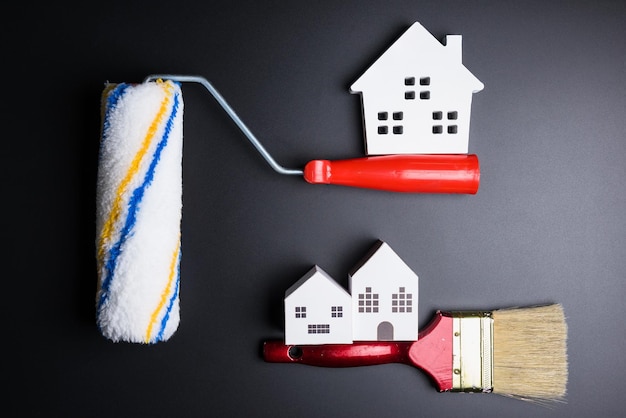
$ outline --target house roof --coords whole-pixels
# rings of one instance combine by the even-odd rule
[[[368,253],[350,272],[351,284],[353,279],[357,279],[361,276],[370,277],[381,277],[388,281],[397,279],[403,281],[409,278],[413,278],[418,281],[418,277],[404,261],[398,256],[388,244],[382,241],[378,241]]]
[[[315,265],[302,277],[285,291],[285,300],[296,292],[296,291],[304,287],[315,287],[319,289],[329,289],[333,292],[335,290],[344,295],[350,297],[349,293],[330,276],[323,270],[319,266]]]
[[[474,93],[484,89],[483,83],[474,76],[462,63],[462,35],[447,35],[445,45],[440,42],[418,22],[414,22],[367,70],[350,87],[350,93],[362,93],[368,85],[380,84],[380,80],[388,78],[399,72],[404,73],[418,69],[426,71],[448,71],[453,72],[453,79],[468,86]]]

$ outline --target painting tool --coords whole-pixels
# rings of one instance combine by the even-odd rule
[[[562,306],[558,303],[550,305],[501,309],[490,311],[462,312],[449,312],[437,311],[432,321],[418,334],[418,340],[405,342],[391,341],[356,342],[351,344],[302,345],[286,345],[280,340],[268,341],[263,344],[263,355],[266,362],[293,363],[325,367],[350,367],[400,363],[417,367],[429,375],[440,392],[470,392],[493,393],[541,403],[564,400],[568,376],[567,343],[567,327]]]

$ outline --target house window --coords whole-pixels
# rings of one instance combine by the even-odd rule
[[[343,317],[343,307],[341,306],[332,306],[331,309],[331,317],[335,318],[339,318]]]
[[[420,100],[430,100],[431,91],[426,87],[431,85],[431,78],[428,76],[424,76],[419,78],[419,86],[422,86],[423,89],[419,92],[419,96]],[[414,100],[416,97],[416,91],[411,89],[412,90],[405,90],[404,96],[405,100]],[[412,76],[404,78],[404,86],[416,86],[416,78]]]
[[[306,307],[295,307],[295,317],[298,318],[306,318]]]
[[[390,127],[384,124],[380,124],[377,129],[377,133],[380,135],[387,135],[390,131]],[[403,134],[403,125],[393,125],[391,128],[391,132],[396,135],[400,135]],[[392,114],[392,119],[395,121],[402,121],[404,116],[402,111],[393,111]],[[377,113],[378,121],[387,121],[389,118],[389,112],[382,111]]]
[[[392,294],[392,312],[397,313],[412,313],[412,294],[406,292],[405,287],[399,287],[398,293]]]
[[[308,334],[329,334],[330,332],[330,325],[328,324],[309,324],[308,327]]]
[[[446,126],[446,132],[449,134],[458,134],[458,125],[454,122],[452,122]],[[442,134],[444,131],[444,125],[439,124],[443,122],[438,122],[432,126],[432,134]],[[458,111],[446,111],[445,114],[447,121],[455,121],[458,119]],[[435,121],[443,121],[444,117],[444,111],[432,111],[432,119]]]
[[[375,293],[372,293],[371,287],[366,287],[365,293],[358,293],[358,312],[363,313],[377,313],[379,310],[379,294]]]

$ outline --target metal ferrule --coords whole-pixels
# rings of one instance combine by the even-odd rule
[[[493,320],[491,312],[451,312],[450,315],[453,319],[453,384],[452,391],[461,392],[491,392],[493,388]]]

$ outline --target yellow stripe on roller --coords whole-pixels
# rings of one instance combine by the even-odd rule
[[[172,291],[172,287],[174,280],[176,276],[177,268],[176,268],[180,250],[180,235],[175,250],[172,256],[170,266],[168,279],[166,287],[162,293],[157,307],[152,314],[150,320],[149,324],[146,331],[145,342],[148,343],[150,342],[151,335],[158,316],[161,311],[165,305],[167,301],[168,297]]]
[[[167,111],[173,96],[173,86],[171,82],[165,82],[159,80],[156,82],[164,88],[166,95],[162,101],[157,114],[150,125],[148,130],[139,150],[134,157],[125,176],[119,185],[113,202],[111,211],[103,227],[99,240],[97,257],[100,269],[104,262],[105,248],[105,243],[110,240],[113,232],[113,227],[119,219],[121,213],[122,203],[122,197],[132,179],[138,171],[142,160],[145,156],[156,134],[157,130]]]

